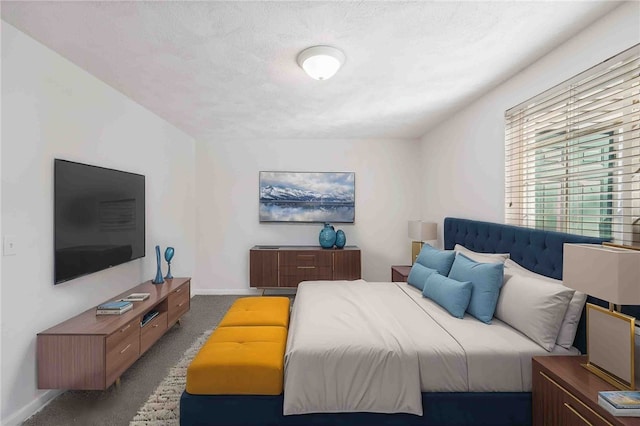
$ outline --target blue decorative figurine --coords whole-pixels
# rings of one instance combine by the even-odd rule
[[[336,239],[336,233],[334,227],[328,223],[324,223],[324,228],[320,231],[319,238],[319,242],[322,248],[328,249],[332,248],[335,243]]]
[[[336,239],[335,244],[338,249],[343,249],[346,243],[346,236],[343,230],[337,230],[336,233]]]
[[[174,248],[172,247],[167,247],[164,254],[164,257],[168,264],[168,272],[166,276],[165,275],[165,279],[170,280],[168,279],[173,279],[173,277],[171,273],[171,261],[174,255]]]
[[[164,281],[161,270],[161,264],[160,247],[156,244],[155,251],[156,249],[157,268],[157,272],[155,277],[153,281],[151,282],[154,284],[160,284],[164,283]]]

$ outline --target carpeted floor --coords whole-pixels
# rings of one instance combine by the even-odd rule
[[[174,326],[133,365],[121,377],[121,383],[119,387],[112,386],[104,391],[68,391],[56,398],[42,410],[24,422],[24,426],[66,426],[71,425],[94,426],[127,426],[134,418],[139,408],[143,405],[165,377],[169,376],[170,369],[176,365],[188,348],[192,347],[193,343],[206,332],[214,328],[237,296],[196,296],[191,299],[191,310],[181,318],[181,326]],[[158,420],[140,424],[163,426],[170,423]]]

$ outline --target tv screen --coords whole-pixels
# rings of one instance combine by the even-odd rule
[[[145,256],[145,176],[137,174],[57,159],[54,163],[54,218],[55,284],[98,271]]]
[[[353,223],[355,219],[355,172],[282,172],[262,171],[259,175],[259,222],[322,222]]]

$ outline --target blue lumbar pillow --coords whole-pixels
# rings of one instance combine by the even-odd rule
[[[426,243],[422,248],[415,262],[418,263],[429,268],[434,269],[440,274],[444,276],[448,275],[456,255],[455,251],[445,251],[437,249]]]
[[[434,301],[444,308],[455,317],[459,318],[463,318],[469,304],[472,292],[472,283],[469,281],[462,282],[437,274],[433,274],[428,277],[424,287],[422,295]]]
[[[439,273],[434,269],[429,268],[418,263],[415,263],[412,267],[409,274],[407,279],[407,283],[419,289],[419,290],[423,290],[425,283],[429,277],[433,274]]]
[[[481,321],[486,323],[490,323],[495,310],[501,288],[503,284],[504,266],[502,263],[479,263],[472,260],[460,253],[458,253],[449,273],[448,277],[458,281],[470,281],[472,284],[472,293],[467,312]]]

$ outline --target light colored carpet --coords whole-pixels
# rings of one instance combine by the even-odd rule
[[[184,354],[178,363],[170,369],[168,374],[140,409],[129,425],[132,426],[148,426],[161,424],[164,426],[179,426],[179,405],[181,395],[185,388],[187,367],[213,331],[213,328],[202,334]]]

